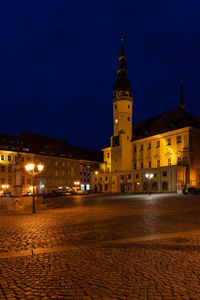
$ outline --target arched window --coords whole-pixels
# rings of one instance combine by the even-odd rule
[[[157,182],[154,181],[152,184],[152,191],[158,191],[158,186]]]
[[[100,184],[99,189],[101,193],[102,191],[102,184]]]
[[[147,192],[148,190],[148,183],[146,182],[144,182],[143,187],[144,192]]]
[[[167,191],[168,189],[168,184],[165,180],[162,184],[162,189],[163,191]]]

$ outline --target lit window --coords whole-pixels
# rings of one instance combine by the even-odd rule
[[[5,155],[1,155],[1,161],[5,161]]]
[[[171,138],[168,138],[167,141],[167,145],[171,145]]]
[[[177,136],[177,144],[181,143],[182,141],[182,137],[181,136]]]
[[[181,157],[178,157],[177,161],[178,165],[181,165]]]
[[[5,166],[1,166],[1,172],[5,172]]]

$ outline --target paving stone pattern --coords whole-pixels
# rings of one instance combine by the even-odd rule
[[[69,198],[51,200],[49,210],[38,211],[34,216],[29,211],[21,212],[0,212],[0,299],[106,299],[142,299],[146,300],[189,299],[200,300],[200,198],[197,194],[193,196],[171,195],[155,195],[151,197],[144,195],[138,196],[124,195],[115,196],[76,196]]]

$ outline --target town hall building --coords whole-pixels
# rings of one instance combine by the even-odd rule
[[[113,94],[113,135],[110,139],[110,145],[103,149],[104,155],[104,163],[101,164],[99,171],[96,171],[93,177],[93,188],[99,192],[133,192],[137,193],[148,192],[174,192],[183,190],[189,187],[195,187],[200,188],[200,119],[188,112],[184,102],[183,87],[181,82],[181,89],[180,106],[172,110],[143,121],[132,127],[133,100],[131,83],[128,79],[127,74],[128,72],[122,38],[122,44],[119,59],[119,65],[117,71],[117,80],[114,85]],[[151,174],[152,178],[149,179],[147,174]]]

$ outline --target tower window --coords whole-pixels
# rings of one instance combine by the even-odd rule
[[[157,160],[157,168],[161,167],[160,166],[160,160]]]
[[[130,121],[130,117],[127,117],[127,120]]]
[[[167,143],[167,145],[171,145],[171,138],[168,138]]]
[[[128,105],[128,110],[130,107],[130,105]]]
[[[116,109],[117,107],[115,104],[114,108]]]
[[[160,146],[160,141],[157,141],[156,147],[159,148]]]
[[[134,169],[137,169],[137,165],[138,164],[134,163]]]
[[[171,164],[171,158],[168,158],[168,166],[172,165]]]
[[[143,169],[143,162],[141,162],[141,169]]]
[[[149,161],[149,168],[151,168],[151,161]]]
[[[182,137],[181,136],[177,136],[177,144],[181,143],[182,141]]]
[[[143,145],[142,143],[140,150],[143,151]]]
[[[151,143],[148,144],[148,149],[151,149]]]
[[[135,145],[134,147],[134,151],[136,154],[137,149]]]

